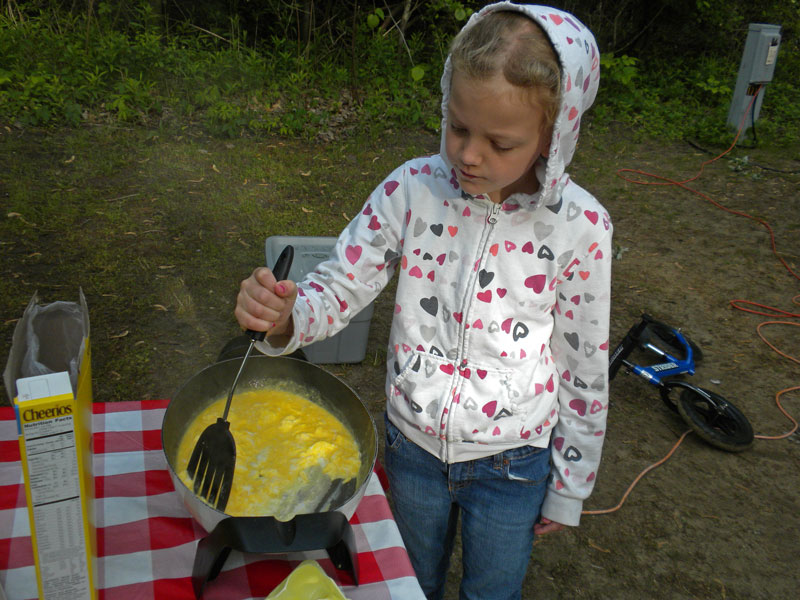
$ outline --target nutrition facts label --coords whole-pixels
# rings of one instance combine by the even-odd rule
[[[86,562],[86,553],[80,495],[79,468],[75,440],[73,417],[70,415],[23,424],[29,483],[33,508],[38,557],[42,576],[44,598],[87,599],[91,597]]]

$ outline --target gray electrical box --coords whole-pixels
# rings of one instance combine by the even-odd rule
[[[744,121],[744,131],[748,126],[745,120],[745,113],[751,114],[750,125],[758,118],[766,84],[772,80],[781,38],[779,25],[750,23],[744,50],[740,65],[735,89],[727,120],[728,125],[738,130]],[[758,95],[754,100],[753,95]]]

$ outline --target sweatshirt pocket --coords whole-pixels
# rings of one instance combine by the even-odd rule
[[[530,373],[521,373],[516,369],[471,366],[465,363],[458,365],[442,357],[411,350],[404,354],[399,354],[395,363],[395,375],[389,383],[389,399],[404,417],[426,433],[454,442],[511,445],[525,444],[533,436],[528,422],[532,407],[537,406],[539,399],[533,389],[545,387],[533,385]]]
[[[439,436],[443,433],[448,399],[452,394],[454,368],[453,363],[442,357],[413,350],[398,354],[394,363],[394,377],[390,379],[387,392],[389,400],[397,411],[422,431],[433,436]]]
[[[526,374],[512,369],[472,367],[466,365],[459,369],[461,376],[455,395],[447,428],[450,440],[461,442],[469,442],[483,444],[518,444],[526,442],[525,425],[528,419],[533,394],[532,389],[524,383],[527,379]]]

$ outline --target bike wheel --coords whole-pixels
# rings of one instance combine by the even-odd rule
[[[731,452],[739,452],[747,449],[752,445],[754,438],[752,427],[745,415],[729,402],[719,395],[707,390],[701,390],[711,397],[711,402],[695,389],[689,388],[684,388],[681,393],[677,405],[678,411],[686,422],[699,437],[717,448]]]
[[[639,339],[643,345],[651,341],[657,346],[661,343],[669,347],[670,351],[683,361],[685,358],[685,350],[682,344],[678,341],[673,328],[661,322],[653,320],[648,325]],[[685,334],[684,337],[691,348],[695,364],[699,363],[703,357],[702,350],[690,339]],[[651,339],[654,335],[655,340]]]

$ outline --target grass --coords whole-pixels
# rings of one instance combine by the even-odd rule
[[[387,134],[381,139],[355,135],[328,142],[309,143],[275,137],[217,138],[189,126],[171,131],[136,127],[92,126],[51,130],[0,128],[0,162],[7,166],[0,176],[0,244],[5,258],[0,279],[1,332],[8,350],[15,323],[36,290],[43,302],[75,299],[80,286],[89,300],[96,354],[97,398],[107,400],[169,396],[183,378],[213,359],[226,339],[238,332],[232,313],[239,281],[264,260],[264,239],[270,235],[336,236],[386,174],[406,158],[437,151],[438,138],[421,130],[408,134]],[[640,144],[588,128],[576,166],[579,183],[621,206],[635,206],[638,219],[666,219],[691,237],[703,235],[703,223],[692,220],[709,210],[702,202],[671,190],[657,189],[647,192],[614,176],[617,168],[635,166],[643,148],[650,149],[637,165],[658,172],[658,143]],[[760,188],[765,182],[752,177],[753,166],[741,170],[743,150],[726,165],[718,167],[740,192],[747,186]],[[661,170],[678,178],[690,176],[705,157],[687,147]],[[616,213],[619,220],[618,243],[631,248],[628,210]],[[780,166],[781,152],[746,150],[755,162]],[[384,339],[376,339],[369,352],[377,357],[383,349]],[[791,252],[792,236],[789,230],[778,241]],[[667,251],[671,244],[665,239],[657,252]],[[164,369],[164,361],[175,361],[176,369]],[[660,225],[665,233],[673,225]]]
[[[8,349],[14,326],[35,290],[43,302],[76,299],[78,286],[84,290],[89,303],[96,354],[97,398],[107,400],[170,395],[178,386],[179,376],[162,385],[152,377],[161,362],[188,339],[209,350],[205,359],[212,360],[227,337],[237,331],[232,311],[239,280],[264,261],[264,240],[269,235],[335,235],[360,208],[370,191],[401,159],[433,151],[430,137],[406,138],[402,147],[387,147],[356,137],[315,145],[275,138],[226,140],[182,131],[167,133],[138,128],[92,127],[42,132],[1,131],[0,162],[7,166],[0,176],[0,245],[4,254],[0,290],[3,338]],[[186,357],[198,367],[197,356]]]
[[[265,119],[250,126],[251,88],[226,89],[233,55],[222,52],[197,61],[177,60],[163,68],[173,74],[143,96],[134,74],[113,73],[116,109],[103,108],[102,93],[73,127],[51,124],[48,128],[14,117],[0,117],[0,332],[4,364],[16,323],[35,290],[43,302],[77,299],[79,286],[86,293],[91,317],[95,401],[115,401],[170,397],[186,379],[214,360],[222,345],[238,331],[232,312],[239,281],[263,261],[266,235],[336,235],[383,177],[407,157],[438,151],[438,136],[413,114],[381,120],[391,106],[402,107],[387,84],[383,94],[363,99],[363,110],[329,101],[341,93],[335,82],[314,105],[319,123],[307,128],[302,109],[307,99],[290,88],[279,112],[273,88],[262,90],[251,106]],[[765,431],[779,431],[785,426],[770,403],[775,390],[796,378],[791,366],[770,357],[751,330],[757,322],[730,309],[731,297],[745,297],[796,312],[796,282],[779,267],[759,226],[730,216],[681,191],[635,186],[615,176],[620,167],[639,167],[691,177],[704,157],[685,145],[666,142],[696,133],[695,115],[707,123],[709,113],[643,94],[625,98],[607,85],[592,118],[585,121],[572,176],[602,200],[614,218],[617,252],[612,293],[612,335],[615,341],[643,310],[687,329],[706,352],[705,370],[697,378],[720,378],[726,394]],[[752,597],[767,589],[794,590],[781,576],[774,555],[793,551],[789,537],[749,531],[734,493],[740,479],[757,482],[764,529],[785,527],[790,510],[776,519],[773,508],[786,500],[757,463],[769,452],[777,469],[790,464],[791,447],[761,445],[744,462],[705,453],[703,447],[682,448],[675,463],[640,488],[611,527],[605,516],[537,546],[528,589],[563,598],[601,592],[646,597],[656,585],[675,594],[710,595],[709,578],[726,582],[729,597]],[[735,201],[768,218],[776,230],[779,248],[797,271],[800,256],[797,187],[797,92],[792,85],[775,83],[761,112],[766,136],[755,150],[736,149],[730,161],[717,163],[696,185],[724,202]],[[650,390],[621,379],[612,387],[613,407],[604,470],[591,509],[612,505],[639,465],[657,458],[667,447],[675,420]],[[386,334],[393,307],[390,289],[377,300],[364,363],[325,366],[355,388],[381,425]],[[743,532],[757,579],[739,564],[724,531]],[[692,497],[684,516],[695,519],[673,538],[664,517],[684,509],[686,490],[704,492],[709,498]],[[722,559],[723,570],[690,560],[700,544]],[[654,565],[663,542],[679,560],[667,564],[654,576],[644,563]],[[436,100],[423,95],[415,110],[436,120]],[[239,79],[244,82],[262,66],[251,56]],[[710,464],[722,464],[712,481],[698,476]],[[451,572],[448,598],[456,596],[457,572]],[[621,110],[625,101],[636,101],[633,117]],[[754,167],[755,162],[792,173],[769,172]],[[774,337],[793,347],[792,331]],[[0,95],[10,89],[0,66]],[[44,80],[45,92],[61,88],[59,82]],[[790,468],[775,480],[791,481]],[[781,133],[778,125],[793,133],[794,141]],[[589,563],[597,569],[574,569]]]
[[[264,238],[270,235],[336,235],[382,178],[406,158],[438,150],[438,136],[415,129],[311,142],[253,135],[229,140],[211,136],[190,121],[172,129],[102,125],[49,129],[0,127],[0,333],[4,364],[16,323],[35,290],[43,302],[77,299],[79,286],[86,293],[92,326],[94,397],[97,402],[171,397],[183,382],[213,361],[226,340],[239,332],[232,313],[239,281],[264,261]],[[730,298],[743,297],[795,312],[796,281],[779,267],[759,226],[729,215],[678,189],[636,186],[618,178],[617,169],[636,166],[690,177],[704,158],[688,145],[635,137],[623,128],[609,132],[587,127],[570,174],[603,201],[615,222],[615,244],[626,249],[615,259],[612,295],[612,339],[617,340],[643,310],[686,329],[707,355],[696,381],[708,386],[708,377],[721,380],[719,389],[768,433],[786,430],[772,400],[773,392],[796,379],[792,364],[772,358],[754,335],[755,320],[729,308]],[[711,577],[724,579],[731,598],[749,598],[768,588],[787,596],[792,585],[782,580],[773,555],[794,550],[786,535],[752,533],[739,509],[743,498],[728,493],[744,478],[767,495],[758,507],[767,532],[786,526],[786,515],[772,510],[787,498],[769,479],[759,461],[773,455],[780,481],[791,481],[791,445],[762,443],[747,457],[722,456],[696,442],[681,448],[673,463],[640,486],[617,518],[585,519],[582,527],[538,543],[525,597],[544,587],[551,598],[598,594],[647,597],[654,584],[674,594],[707,594]],[[613,506],[638,469],[666,453],[681,425],[646,385],[620,376],[612,387],[613,408],[602,478],[588,508]],[[769,215],[782,251],[797,271],[800,228],[797,191],[800,175],[764,171],[760,181],[720,160],[694,185],[723,201],[745,205],[752,213]],[[394,302],[390,289],[377,300],[367,343],[367,360],[355,365],[324,365],[356,391],[382,427],[385,345]],[[784,171],[798,167],[783,149],[766,147],[732,153]],[[645,565],[659,560],[650,540],[667,540],[685,560],[665,564],[655,580]],[[738,564],[726,532],[743,532],[758,579]],[[724,570],[691,561],[695,548],[726,558]],[[690,523],[673,537],[663,517],[680,512]],[[457,598],[458,553],[449,578],[447,598]],[[771,337],[796,356],[792,331]],[[711,481],[706,477],[710,465],[723,464]],[[573,566],[590,563],[599,568],[587,571]],[[694,493],[686,510],[686,489]],[[705,516],[718,513],[724,524]]]

